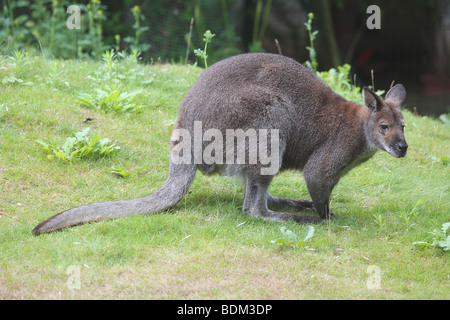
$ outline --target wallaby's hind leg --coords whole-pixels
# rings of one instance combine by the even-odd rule
[[[267,205],[268,201],[268,187],[273,177],[269,176],[247,176],[246,179],[243,211],[251,216],[258,217],[268,220],[283,222],[284,221],[292,220],[299,223],[317,223],[321,221],[321,218],[306,215],[281,212],[276,212],[268,209]]]
[[[277,208],[280,209],[285,208],[297,211],[310,211],[314,209],[314,206],[312,201],[303,200],[286,198],[279,197],[275,197],[268,193],[267,198],[267,202],[269,207]]]

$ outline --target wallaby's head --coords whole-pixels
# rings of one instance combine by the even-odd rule
[[[369,143],[383,150],[396,157],[405,157],[408,147],[404,135],[404,130],[405,124],[401,112],[401,105],[405,98],[406,93],[403,85],[397,84],[388,91],[384,100],[372,91],[366,87],[363,88],[363,94],[364,102],[370,110],[370,115],[366,127],[366,136]]]

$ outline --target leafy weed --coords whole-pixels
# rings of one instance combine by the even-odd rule
[[[97,135],[93,134],[89,127],[88,127],[77,133],[72,137],[68,137],[65,142],[61,147],[52,145],[41,140],[35,140],[43,149],[54,154],[58,158],[65,161],[79,160],[83,158],[105,156],[117,151],[121,148],[113,142],[113,143],[107,138],[102,139]],[[53,159],[54,155],[49,155],[48,158]]]

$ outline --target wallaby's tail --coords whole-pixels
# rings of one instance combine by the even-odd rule
[[[105,219],[112,219],[124,217],[136,214],[149,214],[164,210],[173,207],[187,192],[194,179],[196,171],[195,165],[187,164],[174,164],[171,162],[169,168],[169,175],[167,180],[163,186],[157,191],[145,197],[129,200],[124,200],[95,203],[73,208],[62,212],[50,218],[36,226],[32,231],[33,234],[37,235],[62,229],[71,226],[82,224],[88,222],[97,221]]]

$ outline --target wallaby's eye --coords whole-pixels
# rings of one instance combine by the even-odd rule
[[[382,123],[379,127],[382,132],[386,132],[389,131],[389,127],[387,125],[383,124]]]

